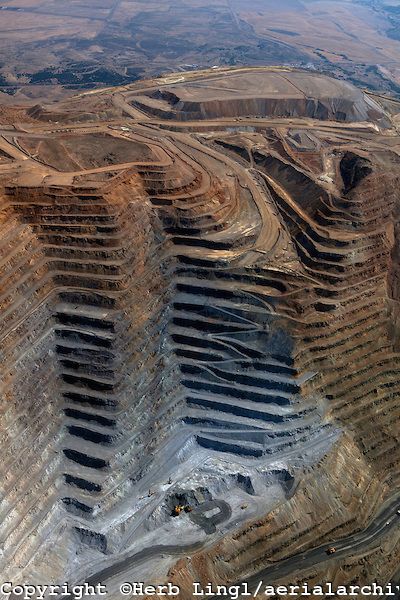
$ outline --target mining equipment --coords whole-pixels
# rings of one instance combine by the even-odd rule
[[[185,507],[182,505],[176,505],[173,510],[173,516],[179,516],[184,509]]]

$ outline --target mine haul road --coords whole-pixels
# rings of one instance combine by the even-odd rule
[[[385,503],[380,512],[376,515],[365,529],[352,535],[337,541],[332,540],[329,544],[325,544],[298,554],[294,555],[275,564],[265,568],[245,580],[249,585],[249,589],[254,591],[261,580],[266,584],[271,584],[291,574],[296,574],[299,570],[304,571],[334,558],[343,556],[347,556],[367,549],[371,544],[387,534],[391,529],[399,526],[400,522],[400,515],[398,515],[400,496],[397,497]],[[328,546],[334,546],[337,552],[330,556],[325,552]]]
[[[400,515],[396,513],[400,508],[400,494],[393,498],[387,500],[380,511],[364,530],[337,541],[333,540],[322,545],[291,556],[279,562],[272,564],[247,578],[229,585],[239,585],[247,581],[250,591],[254,592],[261,581],[266,585],[272,585],[293,573],[295,583],[296,574],[297,574],[330,560],[365,550],[391,530],[400,525]],[[194,553],[204,547],[203,541],[187,545],[161,545],[150,547],[126,557],[121,561],[110,566],[90,576],[86,581],[90,584],[105,583],[110,579],[123,573],[134,566],[138,566],[161,555],[180,556]],[[335,554],[329,556],[326,552],[327,546],[333,546],[337,549]],[[217,596],[221,598],[230,596]]]

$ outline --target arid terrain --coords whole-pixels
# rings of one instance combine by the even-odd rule
[[[109,598],[119,598],[122,581],[173,582],[181,587],[180,600],[192,600],[192,583],[248,583],[254,593],[260,580],[273,584],[303,581],[340,584],[398,581],[400,540],[400,350],[399,133],[400,103],[356,88],[347,82],[302,70],[262,67],[178,73],[6,113],[9,121],[0,126],[1,262],[1,361],[0,570],[2,579],[16,583],[105,582]]]
[[[131,83],[138,79],[178,71],[185,71],[216,66],[286,65],[329,73],[367,88],[400,95],[400,4],[398,0],[255,0],[217,0],[212,2],[201,0],[76,0],[65,2],[50,0],[3,0],[0,6],[0,103],[13,105],[55,100],[86,89]]]

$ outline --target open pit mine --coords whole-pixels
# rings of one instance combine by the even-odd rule
[[[105,583],[109,598],[121,598],[119,587],[125,581],[178,585],[181,600],[193,598],[193,582],[233,585],[247,582],[253,592],[261,579],[270,585],[303,582],[340,584],[399,581],[400,510],[400,285],[399,104],[319,74],[275,67],[192,72],[84,94],[58,103],[18,111],[15,124],[0,125],[1,289],[0,573],[2,581],[17,584]]]

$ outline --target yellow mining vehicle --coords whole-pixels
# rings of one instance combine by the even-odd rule
[[[183,505],[176,505],[173,510],[173,515],[178,517],[185,508]]]

